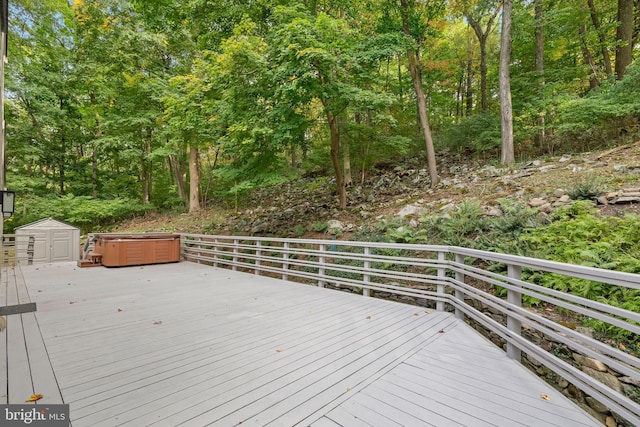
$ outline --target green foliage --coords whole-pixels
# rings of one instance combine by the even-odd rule
[[[578,201],[563,209],[559,209],[552,217],[552,223],[545,227],[530,230],[520,238],[530,247],[532,256],[580,265],[640,274],[640,217],[636,215],[628,215],[624,218],[612,217],[599,217],[592,215],[594,205],[590,202]],[[640,311],[640,291],[628,289],[612,285],[552,274],[538,274],[529,278],[537,284],[634,311]],[[602,332],[616,335],[622,338],[630,338],[629,334],[599,321],[590,320],[589,325]]]
[[[501,136],[500,119],[499,115],[488,113],[481,113],[466,118],[459,123],[450,125],[441,136],[439,140],[442,145],[449,147],[457,151],[470,151],[479,153],[494,152],[499,149],[501,142]]]
[[[312,229],[317,232],[322,233],[326,232],[328,229],[328,223],[323,221],[324,222],[317,222],[312,225]]]
[[[16,207],[14,216],[4,222],[6,229],[11,230],[22,225],[37,221],[43,218],[51,217],[71,224],[80,228],[83,233],[100,231],[113,224],[124,219],[147,212],[152,209],[137,202],[124,199],[105,200],[95,199],[85,196],[66,195],[62,197],[44,197],[30,196],[18,198],[16,202]]]
[[[599,197],[603,190],[602,180],[595,175],[588,175],[585,177],[577,179],[573,186],[568,189],[568,195],[574,200],[594,200]]]

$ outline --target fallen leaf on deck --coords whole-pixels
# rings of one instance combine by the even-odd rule
[[[35,402],[43,398],[44,396],[41,394],[33,394],[30,398],[25,401],[26,402]]]
[[[372,317],[371,316],[367,316],[366,319],[371,319]]]
[[[419,314],[418,313],[414,313],[413,316],[419,316]]]
[[[75,304],[75,301],[70,301],[69,304]]]
[[[158,325],[162,324],[162,323],[161,319],[160,321],[156,321],[155,320],[154,325]]]
[[[442,329],[437,332],[439,333],[444,333],[445,332],[444,329]]]
[[[122,312],[123,310],[119,308],[118,311],[118,312]]]
[[[285,350],[281,348],[279,348],[275,350],[277,351],[275,352],[282,352]]]
[[[350,387],[347,387],[347,392],[348,392],[352,389]]]
[[[543,393],[543,394],[540,395],[541,398],[548,401],[552,399],[547,395]]]

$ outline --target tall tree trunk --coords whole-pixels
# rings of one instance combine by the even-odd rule
[[[463,66],[465,64],[461,59],[460,64],[460,69],[462,70],[459,74],[458,81],[456,87],[456,109],[455,114],[456,122],[459,122],[461,117],[463,116],[463,107],[465,100],[465,96],[463,92],[463,88],[465,79],[465,70]]]
[[[92,157],[92,197],[97,200],[98,194],[98,143],[94,142],[93,146]],[[102,137],[101,123],[100,116],[97,110],[95,112],[95,124],[96,128],[94,134],[94,138],[98,139]],[[97,103],[95,94],[91,91],[90,96],[91,104],[95,107]]]
[[[150,202],[151,188],[151,161],[149,157],[151,153],[151,144],[152,134],[151,130],[148,130],[144,142],[144,149],[141,161],[142,197],[142,201],[144,205]]]
[[[617,43],[615,65],[616,78],[619,80],[623,78],[627,67],[632,61],[632,48],[634,8],[634,4],[633,0],[618,0],[618,14],[617,18],[619,23],[616,31]]]
[[[200,183],[198,149],[193,143],[189,148],[189,171],[190,181],[189,214],[201,210],[199,188]]]
[[[504,0],[503,5],[500,58],[499,75],[501,114],[502,144],[501,151],[501,164],[513,164],[515,160],[513,136],[513,127],[512,106],[510,86],[510,77],[511,39],[511,29],[513,5],[513,0]]]
[[[472,115],[473,107],[473,52],[471,46],[471,42],[469,38],[468,42],[467,51],[466,78],[466,94],[465,98],[466,108],[466,116],[469,117]]]
[[[351,170],[350,149],[350,142],[348,137],[341,140],[343,159],[344,182],[346,187],[352,185],[352,174]]]
[[[537,118],[537,143],[539,147],[544,147],[545,143],[545,123],[544,100],[545,96],[544,92],[545,88],[544,63],[544,13],[543,0],[535,0],[535,20],[536,24],[535,29],[535,67],[537,76],[538,96],[541,101],[541,105],[538,107]]]
[[[98,144],[94,143],[93,147],[92,156],[92,195],[93,198],[96,199],[98,198]]]
[[[330,131],[331,148],[330,153],[336,179],[336,184],[339,200],[339,209],[346,209],[346,192],[344,178],[341,167],[339,158],[340,150],[340,134],[336,118],[332,112],[327,108],[328,106],[326,100],[322,100],[323,105],[324,105]]]
[[[581,41],[581,48],[583,57],[586,63],[589,65],[590,71],[589,75],[590,89],[594,89],[600,85],[600,82],[597,76],[595,65],[590,51],[587,44],[586,35],[586,29],[584,24],[579,27],[579,33]]]
[[[176,184],[177,189],[179,197],[186,203],[188,203],[186,191],[186,184],[185,169],[183,165],[175,154],[170,154],[168,158],[169,165],[173,179]]]
[[[414,89],[416,93],[417,99],[418,114],[426,146],[428,167],[430,178],[430,185],[432,189],[437,185],[439,180],[437,172],[435,152],[429,123],[427,114],[426,101],[422,84],[420,64],[419,63],[419,52],[410,48],[407,52],[410,71],[412,78]],[[406,36],[411,36],[409,21],[409,5],[407,0],[400,0],[402,11],[403,30]]]
[[[500,9],[498,6],[489,18],[486,25],[486,29],[482,28],[479,20],[476,20],[470,13],[466,15],[467,20],[477,36],[480,48],[480,62],[481,84],[481,107],[482,111],[488,111],[487,68],[487,57],[486,46],[488,37],[493,27],[494,20],[495,20]]]
[[[595,5],[593,0],[589,0],[587,1],[590,12],[591,19],[594,27],[598,35],[601,47],[605,69],[607,76],[611,76],[613,72],[611,61],[606,41],[606,37],[605,33],[602,28],[596,9]]]

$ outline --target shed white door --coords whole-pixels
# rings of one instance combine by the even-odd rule
[[[50,262],[67,261],[73,260],[73,231],[69,230],[57,230],[50,230],[51,235],[50,236],[51,241]]]
[[[33,263],[44,262],[49,262],[68,261],[73,260],[74,256],[73,245],[74,245],[73,230],[61,230],[51,229],[49,230],[30,230],[29,233],[34,236],[34,252]]]

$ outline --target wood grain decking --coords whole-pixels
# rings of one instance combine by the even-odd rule
[[[81,269],[70,263],[22,266],[29,298],[39,307],[22,336],[28,340],[41,332],[42,349],[33,351],[49,357],[30,360],[33,383],[18,394],[43,392],[36,385],[40,367],[51,367],[65,403],[70,403],[72,426],[176,426],[233,425],[394,426],[599,426],[597,422],[449,313],[429,312],[417,307],[184,262],[142,267]],[[14,370],[9,364],[9,385]],[[10,349],[22,343],[7,342]],[[543,393],[551,397],[549,401],[540,398]]]

